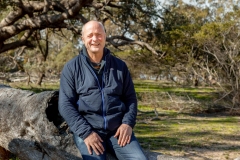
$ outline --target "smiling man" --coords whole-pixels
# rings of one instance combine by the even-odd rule
[[[106,36],[103,25],[102,24],[95,21],[91,21],[89,22],[83,26],[82,31],[82,40],[84,43],[87,50],[88,55],[91,61],[91,62],[98,63],[100,62],[103,56],[104,48],[105,46]]]
[[[136,122],[137,110],[137,101],[133,83],[128,69],[125,63],[121,60],[113,56],[107,48],[105,48],[106,34],[103,25],[97,21],[90,21],[82,27],[82,40],[84,44],[83,48],[79,55],[68,62],[64,67],[62,71],[60,82],[59,111],[68,124],[74,135],[74,139],[77,146],[81,153],[84,160],[106,160],[106,152],[112,153],[114,155],[120,160],[147,160],[132,130]]]

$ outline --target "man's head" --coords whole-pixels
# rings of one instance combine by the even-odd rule
[[[102,23],[101,23],[97,21],[90,21],[85,24],[84,25],[82,29],[82,40],[85,45],[86,48],[88,52],[88,54],[94,54],[103,53],[103,49],[105,45],[106,39],[106,34],[103,26]]]

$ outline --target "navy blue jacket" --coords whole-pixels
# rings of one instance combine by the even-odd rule
[[[69,126],[71,131],[84,139],[95,129],[103,129],[107,131],[114,131],[122,124],[128,124],[133,128],[136,122],[137,108],[137,99],[132,80],[128,69],[125,63],[121,60],[113,56],[107,48],[104,48],[104,56],[105,64],[102,77],[102,84],[100,84],[94,71],[90,64],[87,61],[87,57],[81,51],[79,55],[67,62],[62,71],[60,81],[59,104],[59,111]]]

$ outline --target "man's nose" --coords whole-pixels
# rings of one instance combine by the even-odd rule
[[[92,40],[95,40],[93,41],[97,40],[97,36],[95,34],[92,38]]]

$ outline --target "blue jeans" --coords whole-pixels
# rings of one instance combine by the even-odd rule
[[[142,150],[133,132],[132,134],[130,143],[123,147],[120,147],[118,144],[118,139],[114,137],[114,134],[105,133],[104,131],[100,131],[98,132],[97,132],[102,139],[103,139],[103,143],[102,143],[105,149],[104,153],[100,155],[97,155],[93,150],[93,154],[91,156],[89,153],[87,147],[84,142],[79,136],[74,134],[74,140],[82,156],[83,160],[106,160],[106,152],[107,152],[117,157],[118,160],[147,160],[147,159]]]

